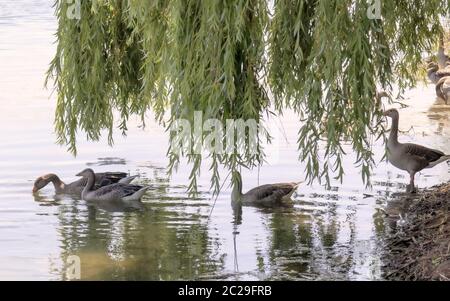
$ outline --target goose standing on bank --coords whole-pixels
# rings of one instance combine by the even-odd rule
[[[101,187],[94,191],[95,181],[95,172],[91,169],[86,169],[76,175],[82,177],[87,178],[87,183],[83,190],[82,189],[81,198],[86,201],[115,201],[113,200],[122,201],[139,201],[145,193],[150,187],[145,187],[138,185],[132,185],[120,183],[117,183]]]
[[[420,171],[427,168],[431,168],[450,159],[450,155],[447,155],[440,151],[428,148],[420,145],[409,143],[399,143],[398,140],[399,112],[395,109],[389,109],[383,115],[392,118],[392,125],[387,144],[388,153],[387,154],[388,159],[391,164],[400,169],[408,172],[410,176],[410,183],[407,189],[408,192],[415,193],[416,191],[414,180],[415,174]]]
[[[268,184],[256,187],[244,194],[242,192],[242,178],[239,172],[235,172],[234,177],[236,181],[232,191],[231,198],[233,204],[258,206],[267,207],[281,205],[285,202],[289,201],[292,195],[303,181],[294,183],[286,183]]]
[[[83,178],[74,182],[67,184],[62,181],[56,174],[51,173],[37,178],[34,183],[32,191],[34,194],[49,184],[51,182],[54,186],[56,194],[73,194],[80,195],[87,183],[87,178]],[[98,189],[100,187],[116,183],[120,183],[127,184],[131,183],[137,176],[127,177],[127,173],[121,172],[107,172],[103,173],[96,173],[95,178],[94,189]]]

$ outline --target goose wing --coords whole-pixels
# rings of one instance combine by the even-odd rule
[[[431,163],[438,160],[445,155],[442,151],[431,149],[420,145],[408,143],[404,145],[404,149],[406,154],[412,156],[416,156],[424,159],[428,162]]]
[[[107,172],[105,173],[96,173],[95,176],[95,183],[94,190],[95,190],[101,187],[117,183],[122,179],[128,176],[126,175],[128,174],[121,172]],[[87,185],[88,179],[85,177],[83,177],[78,180],[68,185],[72,188],[70,189],[79,188],[83,188]]]
[[[141,189],[143,188],[143,186],[137,185],[130,185],[118,183],[114,184],[113,184],[101,187],[93,192],[97,196],[99,197],[104,196],[113,196],[113,198],[121,198],[129,196],[135,193]]]
[[[260,186],[252,189],[245,194],[243,198],[251,200],[256,204],[275,203],[281,201],[283,197],[290,195],[294,191],[297,186],[297,183],[281,183],[277,184],[269,184]]]
[[[117,183],[122,179],[128,176],[127,175],[127,174],[123,172],[106,172],[104,173],[97,173],[95,174],[96,178],[96,187],[94,188],[97,188]]]

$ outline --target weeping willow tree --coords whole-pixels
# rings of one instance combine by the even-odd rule
[[[344,140],[350,141],[364,180],[368,181],[374,162],[370,143],[384,131],[380,122],[381,108],[374,99],[377,89],[392,91],[393,85],[403,90],[415,84],[424,53],[432,50],[442,31],[441,17],[448,14],[450,5],[448,1],[429,0],[425,1],[307,0],[235,0],[231,1],[167,0],[85,0],[78,2],[60,0],[54,5],[58,20],[56,56],[51,63],[48,76],[54,80],[58,96],[55,123],[58,140],[76,154],[76,134],[81,131],[91,140],[98,140],[102,132],[107,131],[111,144],[114,129],[126,133],[129,116],[140,115],[144,123],[147,111],[152,111],[160,123],[168,129],[179,119],[192,121],[196,111],[202,111],[204,119],[212,118],[224,121],[230,119],[254,120],[263,125],[264,115],[281,114],[287,109],[293,109],[299,116],[298,150],[300,160],[305,161],[308,179],[330,181],[330,173],[341,179],[344,174],[342,159],[345,154],[342,145]],[[256,153],[250,152],[245,137],[232,142],[245,150],[222,154],[208,152],[212,187],[216,193],[220,188],[219,166],[235,171],[241,167],[252,168],[263,163],[265,155],[260,142]],[[190,149],[180,152],[168,147],[169,172],[175,171],[182,158],[187,158],[192,167],[190,178],[190,191],[195,193],[203,157]],[[262,125],[256,134],[259,142],[271,141],[270,135]],[[369,18],[368,11],[379,2],[382,16]],[[75,4],[81,18],[74,18],[69,12]],[[207,133],[191,138],[202,141]],[[171,140],[175,139],[176,133],[171,132]],[[325,152],[319,152],[323,144]]]

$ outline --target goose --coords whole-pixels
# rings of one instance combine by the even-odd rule
[[[116,200],[121,201],[139,201],[145,193],[150,187],[145,187],[138,185],[132,185],[120,183],[117,183],[101,187],[94,191],[95,181],[95,174],[92,169],[88,168],[77,174],[77,175],[82,177],[87,178],[87,183],[83,190],[82,189],[81,198],[86,201],[112,201]]]
[[[406,192],[415,193],[416,189],[414,183],[414,178],[416,173],[424,169],[431,168],[450,159],[450,155],[447,155],[440,151],[428,148],[420,145],[408,143],[398,143],[398,136],[399,113],[397,109],[390,109],[384,112],[384,116],[390,117],[392,120],[392,125],[386,148],[388,149],[387,156],[389,162],[396,167],[409,173],[410,177],[410,183]]]
[[[450,76],[446,76],[446,77],[441,78],[436,84],[435,90],[436,88],[436,93],[437,97],[442,99],[444,100],[446,105],[448,104],[448,99],[450,95]]]
[[[445,54],[444,43],[444,39],[442,35],[439,40],[439,46],[437,56],[438,65],[440,69],[442,69],[446,68],[446,67],[450,61],[450,57]]]
[[[294,183],[286,183],[268,184],[256,187],[244,194],[242,192],[242,178],[239,172],[235,172],[234,177],[236,181],[232,191],[231,198],[232,204],[269,207],[278,205],[282,205],[284,202],[289,201],[292,195],[303,181],[298,182]]]
[[[435,84],[442,78],[448,76],[450,76],[450,70],[448,64],[445,68],[441,69],[440,69],[438,64],[434,62],[430,62],[427,66],[427,75],[430,81]]]
[[[51,182],[54,186],[56,194],[70,194],[81,195],[82,190],[86,186],[87,182],[87,178],[83,178],[71,183],[67,184],[62,181],[56,174],[51,173],[39,177],[35,180],[32,191],[34,194],[49,184]],[[127,174],[122,172],[108,172],[104,173],[95,173],[95,188],[97,188],[108,185],[116,183],[120,183],[127,184],[131,183],[137,176],[127,177]]]

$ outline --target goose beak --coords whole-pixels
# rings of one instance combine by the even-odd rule
[[[83,172],[80,172],[75,175],[80,177],[83,176],[82,173]]]

